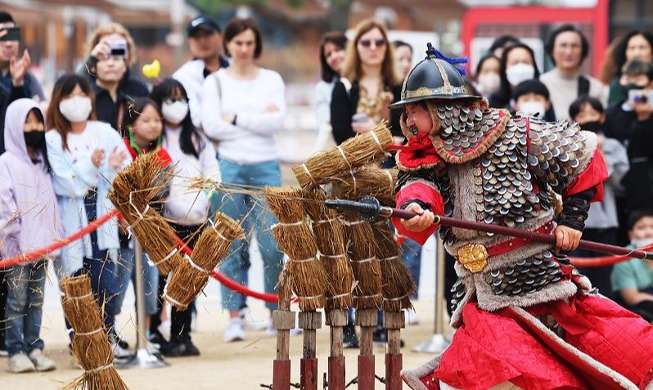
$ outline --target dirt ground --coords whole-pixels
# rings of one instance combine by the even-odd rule
[[[168,367],[153,369],[122,369],[118,372],[130,389],[256,389],[272,383],[272,364],[276,349],[276,337],[267,336],[264,331],[248,331],[246,341],[226,343],[221,338],[227,323],[227,314],[222,312],[216,299],[204,299],[198,306],[197,326],[191,337],[202,353],[199,357],[166,359]],[[45,353],[57,362],[57,370],[46,373],[12,374],[6,371],[7,358],[0,358],[0,382],[5,389],[57,389],[81,375],[82,371],[73,366],[73,361],[67,350],[68,340],[65,333],[60,306],[49,304],[44,311],[42,337],[46,344]],[[413,368],[430,359],[433,355],[412,352],[410,348],[430,339],[433,332],[434,303],[432,299],[420,299],[415,304],[420,321],[420,325],[408,326],[402,333],[402,338],[406,343],[404,350],[404,367]],[[321,389],[323,374],[326,370],[329,347],[329,332],[327,326],[318,331],[319,376]],[[299,362],[302,352],[302,336],[291,337],[292,381],[299,383]],[[135,336],[133,313],[124,313],[117,319],[123,334],[133,347]],[[349,382],[356,374],[356,350],[346,350],[346,377]],[[376,374],[384,377],[384,348],[376,348]],[[252,317],[264,323],[268,313],[261,303],[252,306]],[[376,389],[384,389],[382,383],[377,383]]]

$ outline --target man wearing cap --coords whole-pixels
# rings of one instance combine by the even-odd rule
[[[418,213],[416,217],[392,221],[401,234],[423,244],[439,226],[434,223],[436,215],[555,235],[555,245],[459,228],[439,227],[445,248],[454,257],[458,280],[453,288],[451,325],[456,329],[452,342],[444,352],[417,369],[402,371],[403,379],[414,389],[635,389],[653,385],[653,328],[645,321],[598,294],[589,281],[572,266],[565,252],[578,246],[590,202],[602,199],[602,182],[607,176],[605,164],[596,147],[596,136],[566,122],[551,123],[510,114],[505,110],[489,109],[486,99],[468,94],[460,68],[467,60],[446,58],[429,45],[427,58],[411,69],[403,84],[401,100],[390,107],[404,109],[399,124],[408,141],[395,156],[399,168],[397,206]],[[556,193],[562,196],[561,211],[556,205]]]
[[[229,67],[229,62],[221,55],[222,45],[222,37],[220,28],[215,20],[207,16],[198,16],[189,22],[187,26],[188,41],[192,59],[183,65],[173,74],[173,78],[177,79],[185,88],[189,98],[189,107],[193,123],[196,127],[200,127],[201,117],[202,95],[204,79],[219,69],[225,67]]]

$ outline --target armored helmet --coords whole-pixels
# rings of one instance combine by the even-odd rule
[[[401,100],[391,105],[390,108],[400,108],[407,103],[411,103],[427,99],[452,99],[475,98],[480,99],[481,96],[470,95],[467,91],[463,76],[465,73],[464,69],[456,67],[467,62],[467,58],[447,58],[438,51],[434,49],[430,42],[427,45],[426,58],[418,63],[410,70],[403,83],[401,95]]]

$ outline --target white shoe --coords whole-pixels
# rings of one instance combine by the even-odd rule
[[[10,357],[8,363],[8,368],[10,372],[15,373],[23,373],[32,372],[36,369],[33,362],[30,359],[25,353],[20,353]]]
[[[168,340],[170,340],[170,332],[171,324],[170,320],[164,320],[157,328],[157,329],[161,335],[162,335]]]
[[[419,323],[419,319],[415,311],[413,310],[404,310],[405,320],[405,324],[408,325],[418,325]]]
[[[245,339],[244,327],[243,322],[240,318],[232,318],[230,321],[228,326],[225,331],[224,336],[224,341],[229,342],[240,341]]]
[[[131,357],[131,353],[126,349],[122,348],[118,343],[112,341],[111,346],[114,354],[114,358],[117,359],[125,359]]]
[[[33,349],[29,355],[29,359],[31,360],[34,365],[36,370],[42,372],[55,370],[56,366],[55,362],[43,354],[40,349]]]

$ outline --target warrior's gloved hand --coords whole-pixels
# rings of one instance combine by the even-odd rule
[[[582,234],[582,232],[578,230],[562,225],[558,225],[555,229],[554,233],[556,237],[556,241],[555,246],[558,251],[570,251],[576,249],[579,245]]]
[[[432,211],[423,209],[419,204],[414,202],[407,205],[405,209],[419,214],[409,219],[402,219],[401,222],[404,227],[409,231],[418,232],[422,231],[433,226],[433,224],[435,217]]]

